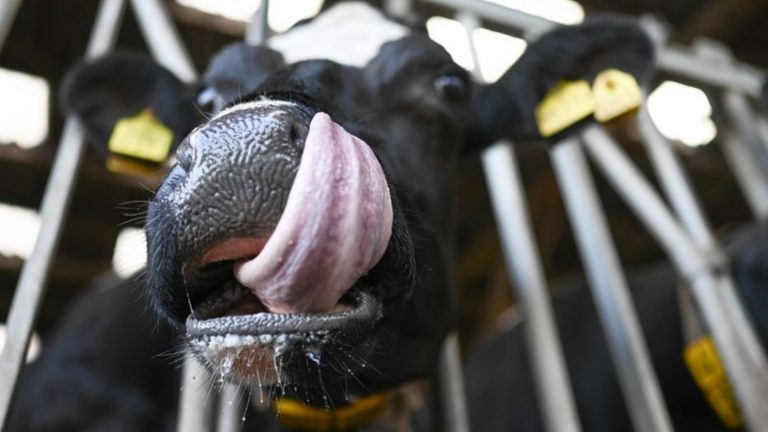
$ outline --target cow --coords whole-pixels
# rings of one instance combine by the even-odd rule
[[[376,395],[391,395],[404,385],[433,377],[444,338],[453,325],[456,303],[453,280],[455,203],[453,189],[458,158],[474,153],[499,139],[538,136],[530,127],[531,109],[560,78],[590,78],[605,67],[616,67],[644,79],[649,67],[630,56],[604,56],[584,67],[592,45],[635,46],[645,55],[653,50],[643,32],[628,20],[614,18],[588,23],[569,33],[575,48],[553,62],[547,51],[563,45],[560,38],[541,38],[497,83],[476,83],[443,48],[423,34],[395,23],[372,10],[366,14],[386,26],[388,39],[353,66],[328,59],[307,59],[276,50],[291,41],[256,47],[238,44],[217,55],[202,83],[187,87],[161,66],[137,56],[110,56],[76,66],[64,85],[63,99],[69,111],[78,117],[94,143],[103,149],[118,120],[147,110],[174,133],[175,160],[147,208],[148,261],[143,284],[153,309],[182,335],[186,345],[219,379],[265,392],[276,401],[297,401],[305,406],[334,411]],[[385,410],[399,427],[410,422],[404,398],[390,397]],[[257,414],[244,426],[256,430],[279,430],[280,416]],[[340,5],[306,26],[341,22],[332,14]],[[309,33],[299,46],[317,43],[317,35]],[[203,115],[194,108],[195,100],[212,111]],[[434,430],[444,430],[438,417],[430,419]],[[542,73],[534,66],[549,63],[551,73]],[[360,430],[379,430],[376,421]]]

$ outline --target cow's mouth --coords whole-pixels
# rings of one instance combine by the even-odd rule
[[[350,321],[370,321],[376,318],[379,301],[373,293],[372,281],[365,276],[356,281],[338,300],[333,306],[321,311],[313,311],[289,312],[273,309],[266,305],[247,287],[236,278],[227,277],[230,268],[236,268],[253,259],[260,253],[267,241],[264,237],[234,239],[223,242],[206,252],[200,264],[201,269],[196,271],[202,279],[223,280],[218,289],[212,290],[209,296],[195,307],[187,320],[187,332],[189,336],[210,336],[214,334],[267,334],[290,333],[335,330],[347,326]]]
[[[380,302],[372,290],[363,283],[357,283],[339,301],[331,310],[323,313],[277,313],[269,312],[264,305],[243,286],[235,283],[219,295],[213,296],[199,305],[186,321],[187,333],[189,338],[233,335],[254,336],[280,335],[342,331],[354,325],[369,325],[378,318]]]
[[[217,289],[211,291],[207,299],[195,306],[186,323],[187,337],[194,350],[224,377],[240,382],[263,385],[282,379],[277,367],[279,356],[295,346],[315,352],[330,338],[373,324],[380,315],[381,306],[367,273],[381,260],[387,248],[392,231],[392,209],[388,186],[381,167],[368,145],[347,132],[322,112],[312,119],[297,173],[283,212],[272,233],[266,236],[225,239],[202,253],[192,273],[230,276],[217,279]]]

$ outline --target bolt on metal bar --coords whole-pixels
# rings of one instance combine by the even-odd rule
[[[132,7],[144,37],[154,58],[170,70],[181,80],[188,83],[194,82],[198,76],[189,55],[180,38],[171,20],[167,10],[159,0],[131,0]]]
[[[696,199],[695,194],[677,156],[673,151],[671,144],[654,125],[644,105],[638,113],[637,120],[638,127],[661,185],[685,228],[690,234],[693,241],[706,256],[708,261],[714,266],[713,270],[724,270],[714,273],[721,286],[720,294],[723,298],[723,304],[730,309],[728,314],[736,328],[750,329],[744,336],[745,348],[759,364],[762,351],[759,341],[754,337],[754,327],[739,299],[730,274],[727,270],[727,259],[715,238]]]
[[[261,45],[267,40],[270,34],[269,19],[268,21],[269,11],[269,0],[261,0],[260,6],[251,18],[246,27],[245,36],[245,42],[250,45]]]
[[[691,286],[694,297],[714,338],[750,430],[758,431],[768,423],[768,405],[764,403],[768,398],[768,369],[763,359],[747,348],[751,345],[745,341],[752,329],[735,327],[729,316],[730,310],[723,300],[721,281],[713,276],[711,264],[667,208],[648,182],[623,153],[609,135],[598,124],[587,128],[582,134],[589,154],[636,215],[664,249],[678,270]]]
[[[500,235],[506,264],[510,278],[514,281],[517,295],[526,320],[525,330],[538,397],[547,431],[580,431],[579,422],[559,337],[548,293],[545,277],[527,211],[527,206],[515,155],[510,143],[497,143],[483,151],[481,158]],[[463,12],[456,15],[457,19],[465,28],[473,62],[473,74],[477,80],[485,82],[472,35],[474,30],[480,26],[476,16]]]
[[[194,356],[189,353],[186,356],[183,368],[181,394],[179,413],[176,430],[180,432],[210,432],[213,426],[212,375]]]
[[[604,331],[607,337],[610,350],[630,417],[635,430],[645,432],[672,431],[671,423],[643,336],[626,280],[616,253],[586,160],[577,138],[571,137],[556,144],[551,151],[551,157],[568,215],[571,223]]]
[[[0,355],[0,430],[4,426],[17,382],[18,377],[44,291],[51,264],[56,250],[72,194],[84,147],[84,131],[74,118],[68,117],[64,125],[59,146],[46,187],[41,206],[41,227],[32,254],[23,266],[8,316],[8,327],[6,343]],[[100,5],[85,56],[92,58],[105,52],[113,45],[124,8],[124,0],[103,0]]]
[[[469,432],[469,424],[460,358],[459,340],[457,335],[454,331],[446,337],[440,356],[438,370],[441,394],[441,404],[444,415],[444,431],[449,432]]]
[[[532,230],[516,158],[510,144],[502,142],[489,147],[482,153],[482,161],[500,234],[509,277],[514,281],[515,291],[524,315],[527,346],[530,354],[539,403],[547,430],[553,432],[577,431],[581,430],[558,333],[539,254]]]
[[[4,0],[0,5],[0,51],[1,51],[10,32],[23,0]]]

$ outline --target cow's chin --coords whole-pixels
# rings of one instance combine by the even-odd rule
[[[198,305],[186,321],[186,337],[194,353],[220,378],[238,384],[262,387],[276,385],[289,385],[300,381],[303,375],[316,372],[307,370],[318,367],[325,352],[334,350],[333,346],[354,344],[355,340],[372,329],[382,312],[382,303],[373,292],[372,286],[363,278],[353,285],[334,307],[326,313],[272,313],[246,288],[234,281]]]

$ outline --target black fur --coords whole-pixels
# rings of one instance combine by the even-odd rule
[[[23,370],[7,427],[9,432],[152,431],[174,431],[180,381],[178,371],[171,363],[174,359],[179,362],[176,352],[182,345],[176,341],[169,326],[160,323],[143,302],[139,285],[132,280],[121,282],[112,276],[97,282],[65,312],[63,321],[45,343],[40,358]]]

